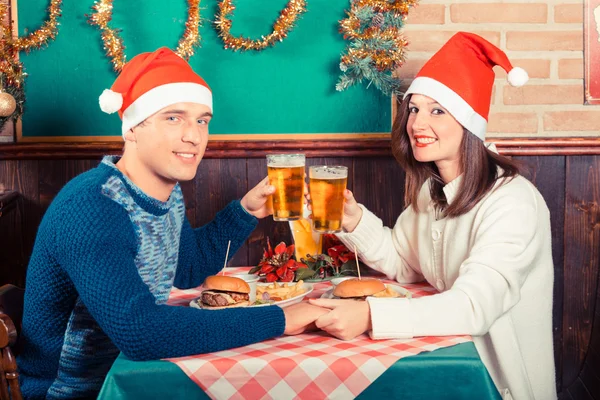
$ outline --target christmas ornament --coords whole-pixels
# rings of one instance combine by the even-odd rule
[[[113,68],[116,72],[120,72],[126,62],[125,50],[125,46],[122,39],[119,34],[119,29],[110,28],[108,25],[112,19],[113,7],[113,0],[98,0],[91,8],[95,11],[88,18],[88,23],[98,26],[101,30],[102,41],[107,55],[113,64]],[[200,0],[188,0],[188,17],[183,35],[179,41],[178,46],[175,52],[184,59],[188,60],[194,53],[194,48],[200,45],[200,40],[199,29],[200,21],[199,8]]]
[[[284,40],[293,27],[300,14],[306,11],[306,2],[303,0],[290,0],[285,8],[281,11],[280,15],[273,25],[273,31],[267,35],[255,40],[245,38],[241,36],[235,37],[230,33],[232,22],[228,17],[232,15],[235,9],[232,0],[221,0],[219,3],[219,11],[215,21],[215,25],[220,37],[223,40],[225,49],[240,50],[252,50],[259,51]]]
[[[9,83],[0,75],[0,131],[8,120],[17,120],[22,116],[25,99],[24,89],[22,84],[19,86],[13,83]]]
[[[16,108],[16,101],[14,97],[8,93],[4,92],[0,92],[0,117],[8,117],[12,115]]]
[[[418,0],[352,0],[351,7],[347,14],[347,18],[340,21],[340,31],[346,39],[352,41],[341,58],[340,69],[342,73],[336,87],[337,91],[342,91],[353,85],[366,80],[387,95],[397,94],[400,86],[400,81],[394,76],[395,70],[403,64],[405,57],[405,50],[408,43],[403,37],[400,30],[403,26],[410,7],[414,6]]]

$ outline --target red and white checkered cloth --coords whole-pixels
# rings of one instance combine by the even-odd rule
[[[213,399],[353,399],[399,359],[472,340],[470,336],[425,337],[409,339],[385,340],[371,340],[366,334],[349,341],[342,341],[319,332],[277,338],[239,348],[212,353],[171,359],[178,366]],[[200,293],[200,289],[179,290],[174,288],[168,304],[177,305],[187,304]],[[402,284],[415,298],[433,294],[438,291],[429,284]],[[307,297],[318,298],[332,286],[329,282],[314,283],[314,291]],[[227,274],[245,272],[249,268],[231,268]]]

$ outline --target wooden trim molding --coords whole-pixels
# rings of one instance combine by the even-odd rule
[[[362,157],[391,156],[390,143],[389,139],[306,140],[254,141],[210,141],[204,158],[260,158],[270,153],[281,152],[301,152],[310,157]],[[0,160],[83,159],[98,159],[105,155],[116,155],[122,152],[123,142],[95,142],[93,143],[24,143],[0,144]],[[488,141],[495,143],[500,153],[509,156],[575,155],[600,155],[600,137],[597,138],[492,138]]]

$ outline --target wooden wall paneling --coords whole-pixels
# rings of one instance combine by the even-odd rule
[[[20,217],[21,221],[21,231],[19,236],[22,243],[21,248],[17,251],[25,256],[18,255],[22,260],[16,265],[17,271],[11,271],[11,279],[18,283],[24,281],[26,272],[26,268],[34,243],[35,237],[41,218],[42,213],[39,203],[38,176],[38,161],[32,160],[23,160],[19,161],[0,161],[0,185],[7,189],[18,191],[22,195],[20,204],[22,213]]]
[[[391,156],[389,135],[385,137],[349,139],[315,138],[303,140],[289,139],[274,139],[242,141],[237,140],[227,141],[210,141],[204,159],[243,158],[263,158],[267,154],[281,152],[302,152],[311,157],[329,157],[333,156],[356,157],[364,157]],[[110,142],[28,143],[0,144],[0,160],[17,159],[39,160],[44,159],[98,159],[107,154],[121,155],[123,148],[122,140]],[[490,138],[489,141],[495,143],[500,154],[513,156],[572,155],[600,155],[600,138],[585,137],[573,138]]]
[[[258,221],[257,227],[252,233],[248,240],[248,265],[252,266],[257,265],[260,260],[267,245],[267,237],[273,246],[283,241],[287,244],[292,243],[292,238],[289,223],[287,222],[274,221],[271,215]],[[257,158],[255,159],[247,159],[248,177],[248,184],[249,190],[267,176],[267,171],[266,158]]]
[[[8,196],[3,196],[2,207],[2,211],[0,215],[0,286],[8,283],[21,287],[25,287],[25,273],[26,267],[25,262],[26,258],[23,240],[23,222],[22,218],[23,202],[22,196],[14,191],[17,195],[8,201]],[[2,182],[2,175],[0,175],[0,182]],[[0,171],[1,174],[7,171]]]
[[[71,180],[78,175],[97,166],[99,162],[98,160],[41,160],[39,163],[39,184],[40,204],[44,212],[61,189]]]
[[[184,198],[185,207],[186,211],[186,215],[191,225],[195,228],[196,220],[196,191],[195,178],[190,181],[180,183],[182,191]]]
[[[578,377],[581,371],[592,335],[592,324],[594,320],[600,259],[600,156],[574,156],[568,158],[566,164],[565,244],[564,296],[563,315],[563,358],[562,385],[563,391],[568,389],[573,395],[580,394],[579,385],[583,383]],[[595,335],[599,334],[597,325]]]
[[[204,159],[201,163],[194,181],[195,187],[195,226],[199,227],[211,221],[217,213],[233,200],[242,198],[248,192],[246,159],[219,159],[221,160]],[[248,255],[247,244],[244,244],[233,256],[230,252],[228,266],[248,265]]]
[[[567,390],[564,391],[559,393],[558,396],[558,400],[575,400]]]
[[[564,231],[565,181],[565,168],[566,158],[562,156],[531,156],[527,157],[514,157],[514,159],[523,162],[525,167],[522,173],[527,178],[536,186],[544,198],[549,209],[550,213],[552,236],[552,250],[554,266],[554,288],[553,327],[555,359],[557,382],[557,389],[561,390],[562,372],[563,312],[564,251]]]
[[[595,400],[591,395],[585,386],[580,377],[577,377],[574,382],[570,385],[568,389],[565,389],[565,392],[571,397],[567,397],[568,399],[579,400]]]
[[[24,263],[25,257],[25,253],[23,248],[22,221],[21,211],[23,205],[22,197],[18,196],[9,208],[4,204],[4,211],[0,217],[0,286],[9,283],[16,285],[20,287],[24,287],[24,274],[22,273],[25,269]]]
[[[383,221],[384,225],[392,228],[403,209],[404,201],[404,192],[405,174],[393,157],[380,157],[378,158],[358,158],[354,160],[353,185],[353,192],[355,197],[358,202],[363,204]]]
[[[593,399],[600,399],[600,291],[597,287],[596,295],[594,317],[592,328],[592,335],[585,359],[584,365],[580,375],[581,381]]]
[[[582,383],[593,399],[600,399],[600,355],[596,349],[590,345],[586,357],[582,371],[579,378],[581,379]],[[594,325],[597,328],[598,317],[596,313]]]

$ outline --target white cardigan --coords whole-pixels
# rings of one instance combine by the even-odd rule
[[[535,187],[525,178],[518,176],[507,182],[498,182],[495,188],[469,212],[459,217],[436,220],[429,192],[429,182],[425,183],[419,194],[419,214],[409,207],[399,217],[393,229],[384,227],[381,220],[363,207],[362,220],[353,232],[338,234],[339,238],[350,248],[354,245],[366,264],[401,283],[427,281],[441,292],[433,296],[411,299],[369,298],[374,338],[408,338],[416,336],[471,335],[481,358],[503,398],[521,400],[556,400],[552,329],[553,269],[549,212],[544,200]],[[455,198],[462,176],[445,185],[443,189],[449,204]]]

